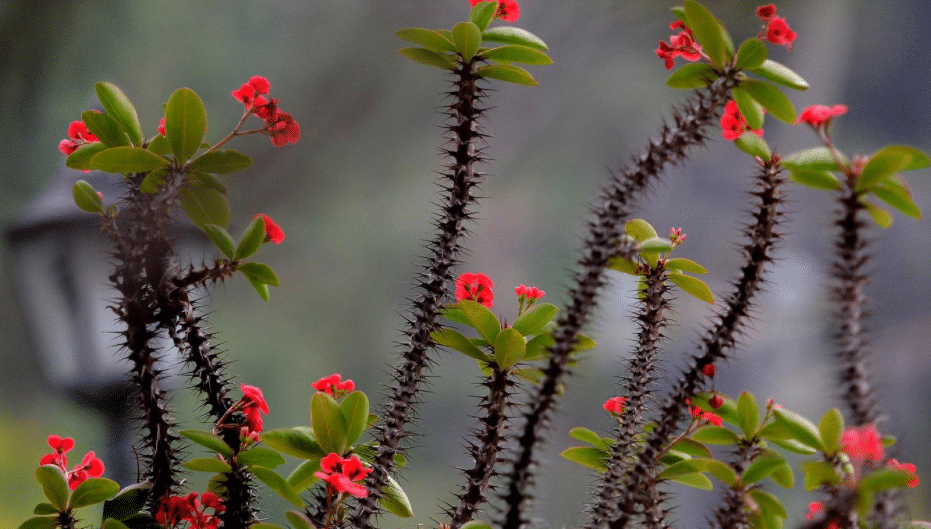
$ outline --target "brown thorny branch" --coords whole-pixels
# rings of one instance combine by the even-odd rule
[[[536,395],[531,398],[532,404],[524,416],[523,431],[517,441],[517,453],[513,459],[504,494],[505,510],[503,522],[499,524],[503,529],[518,529],[528,523],[526,511],[531,498],[529,490],[532,484],[532,469],[535,451],[542,441],[542,429],[547,426],[556,401],[557,390],[566,374],[568,361],[578,335],[590,316],[598,292],[604,284],[604,273],[610,259],[623,251],[632,257],[631,247],[621,245],[622,223],[629,215],[632,200],[649,186],[665,166],[682,161],[689,147],[701,144],[706,139],[705,131],[714,121],[727,99],[730,89],[735,85],[734,72],[730,71],[697,93],[691,104],[673,116],[674,124],[663,126],[658,139],[651,141],[645,152],[635,159],[631,165],[612,178],[601,194],[584,241],[584,253],[578,264],[579,270],[575,277],[575,286],[570,292],[570,302],[558,320],[549,362]]]
[[[740,484],[739,479],[735,485],[724,490],[723,497],[714,512],[714,518],[708,526],[712,529],[751,529],[752,525],[749,518],[749,514],[745,508],[744,497],[750,489]],[[752,462],[762,451],[761,441],[757,436],[750,439],[740,439],[737,446],[735,459],[729,464],[739,478]]]

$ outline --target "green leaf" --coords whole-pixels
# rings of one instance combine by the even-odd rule
[[[45,496],[53,506],[54,506],[61,512],[66,511],[71,492],[65,475],[59,467],[55,465],[48,464],[40,466],[35,472],[36,479],[41,485]]]
[[[289,522],[297,529],[316,529],[316,528],[306,513],[302,511],[286,511],[285,515]]]
[[[196,186],[186,186],[179,189],[178,196],[184,211],[191,221],[202,230],[205,224],[213,224],[225,228],[229,226],[230,218],[230,209],[228,201],[225,195],[213,189]]]
[[[589,337],[583,334],[577,334],[575,342],[572,352],[574,353],[587,350],[594,348],[597,344]]]
[[[318,444],[325,453],[334,452],[342,456],[348,447],[347,440],[347,425],[338,404],[334,398],[323,392],[317,392],[312,396],[311,407],[311,421],[314,435]]]
[[[759,423],[759,409],[756,401],[752,394],[745,391],[739,396],[737,404],[738,416],[738,425],[743,432],[746,439],[752,439],[756,433]]]
[[[66,162],[66,166],[73,169],[82,170],[90,170],[94,169],[90,164],[90,160],[98,153],[109,148],[102,143],[95,142],[83,145],[67,157]]]
[[[156,136],[148,143],[146,148],[154,153],[161,155],[167,155],[172,153],[171,148],[169,144],[167,138],[160,134]]]
[[[51,529],[57,526],[58,516],[38,516],[30,518],[18,526],[18,529]]]
[[[236,459],[239,464],[245,466],[260,466],[266,468],[273,469],[285,463],[284,458],[277,452],[269,448],[261,446],[254,446],[236,455]]]
[[[818,189],[838,190],[842,187],[838,179],[832,172],[828,171],[808,170],[801,169],[799,170],[793,170],[790,175],[790,179],[797,183]]]
[[[749,492],[750,496],[755,500],[762,510],[772,513],[782,518],[786,518],[787,514],[784,508],[776,497],[760,489],[754,489]]]
[[[793,438],[793,434],[784,423],[771,422],[765,425],[759,432],[760,437],[782,448],[791,452],[806,455],[814,454],[818,451],[817,449],[802,443]]]
[[[526,351],[524,358],[525,361],[534,361],[548,356],[548,352],[547,348],[551,346],[555,343],[552,335],[547,333],[548,334],[539,334],[529,341],[527,342]]]
[[[491,525],[483,521],[473,520],[468,522],[467,522],[461,526],[461,529],[493,529]]]
[[[230,150],[216,150],[204,154],[191,161],[190,166],[190,170],[202,171],[208,173],[218,173],[225,174],[240,171],[250,167],[253,161],[247,156],[236,151]]]
[[[411,504],[406,494],[394,478],[388,475],[388,482],[382,490],[382,496],[379,500],[378,504],[383,508],[396,515],[403,518],[408,518],[414,516]],[[496,7],[497,3],[491,2]]]
[[[590,429],[582,427],[576,427],[571,429],[569,433],[570,437],[590,444],[597,448],[605,450],[609,449],[609,444],[598,435],[597,433]]]
[[[638,264],[633,261],[620,256],[611,259],[609,262],[608,268],[616,270],[631,275],[637,275]]]
[[[694,261],[684,258],[673,258],[666,260],[664,265],[667,270],[680,270],[684,272],[699,274],[707,274],[709,271]]]
[[[747,120],[747,125],[750,129],[759,130],[762,128],[764,119],[764,110],[762,106],[754,100],[752,96],[745,90],[739,87],[735,87],[731,92],[740,113]]]
[[[872,155],[863,167],[856,184],[856,191],[869,190],[877,183],[899,171],[913,168],[918,169],[928,165],[928,158],[924,153],[906,145],[894,145],[885,147]]]
[[[293,470],[288,477],[287,481],[290,486],[298,493],[302,492],[319,480],[313,473],[320,471],[320,457],[317,458],[304,461]]]
[[[689,26],[703,50],[716,66],[721,66],[731,58],[727,56],[725,40],[726,40],[726,31],[720,21],[715,18],[703,5],[691,0],[686,0],[684,7],[686,15],[689,21]]]
[[[539,37],[528,31],[511,26],[503,26],[488,29],[484,31],[482,36],[484,41],[498,42],[501,43],[522,45],[543,51],[548,51],[548,47]]]
[[[672,88],[679,89],[688,89],[701,88],[713,81],[719,76],[718,72],[710,65],[706,63],[690,63],[682,66],[675,70],[666,81],[666,85]]]
[[[760,68],[764,63],[768,55],[768,50],[765,44],[757,38],[751,38],[744,41],[739,48],[737,52],[737,58],[735,64],[735,69],[756,68]]]
[[[264,522],[256,522],[249,525],[249,529],[287,529],[275,524]]]
[[[252,467],[248,469],[256,478],[267,486],[273,491],[297,507],[304,508],[304,502],[300,497],[290,486],[286,480],[273,470],[262,467]]]
[[[862,199],[860,200],[865,206],[872,219],[882,228],[889,228],[893,223],[893,219],[891,215],[888,211],[868,200]]]
[[[33,514],[40,515],[58,514],[59,510],[53,505],[46,502],[42,502],[37,504],[33,511]]]
[[[226,473],[231,471],[231,466],[227,463],[216,458],[194,458],[183,463],[184,467],[191,470],[215,473]]]
[[[477,52],[483,39],[482,32],[477,25],[471,22],[460,22],[453,27],[452,32],[453,42],[456,46],[457,52],[461,55],[464,62],[470,62]]]
[[[745,132],[735,140],[735,145],[741,150],[752,156],[758,157],[763,160],[771,160],[771,150],[765,140],[750,131]]]
[[[791,489],[794,485],[794,475],[791,467],[787,462],[783,462],[783,464],[775,469],[770,476],[775,483],[784,488]]]
[[[144,482],[128,486],[119,491],[115,497],[104,502],[102,519],[113,518],[119,520],[126,520],[138,514],[146,504],[152,484]]]
[[[526,46],[518,45],[506,45],[486,50],[478,54],[483,58],[506,64],[511,62],[515,62],[534,65],[547,65],[553,63],[552,59],[544,52]]]
[[[209,480],[207,485],[206,490],[218,495],[222,495],[226,493],[226,474],[216,474]]]
[[[759,67],[749,68],[750,71],[763,78],[781,85],[798,90],[808,90],[809,84],[804,79],[795,72],[782,64],[772,60],[766,59]]]
[[[739,416],[736,401],[728,396],[719,393],[722,403],[716,410],[710,406],[709,399],[715,394],[711,393],[701,393],[692,398],[692,404],[699,407],[703,410],[712,412],[720,417],[725,421],[739,427]]]
[[[463,300],[458,303],[472,327],[476,329],[484,340],[491,344],[495,343],[495,339],[500,331],[501,327],[500,323],[493,313],[486,307],[474,301],[468,300]]]
[[[217,225],[208,223],[203,226],[203,230],[219,250],[230,259],[233,259],[235,254],[235,242],[231,235],[223,228]]]
[[[790,100],[777,88],[767,83],[750,79],[747,79],[740,82],[739,87],[747,92],[754,100],[760,104],[775,117],[787,123],[794,124],[796,119],[796,112]]]
[[[800,466],[804,474],[804,485],[806,491],[811,491],[819,487],[823,484],[830,484],[839,483],[841,479],[831,464],[823,461],[802,461]]]
[[[840,446],[842,434],[844,429],[844,423],[843,418],[840,412],[837,408],[832,408],[822,416],[818,426],[820,437],[823,443],[824,449],[827,454],[832,454],[836,453]]]
[[[476,75],[485,78],[490,78],[522,85],[531,86],[537,86],[537,82],[530,73],[521,67],[510,65],[494,65],[490,66],[485,66],[481,67],[476,70]]]
[[[819,451],[824,451],[824,447],[820,438],[818,429],[807,419],[793,412],[784,409],[776,408],[774,414],[776,424],[784,427],[792,438],[807,446],[814,448]]]
[[[140,184],[139,189],[142,193],[146,193],[150,194],[157,193],[163,188],[167,180],[169,173],[166,168],[162,168],[150,172],[145,176]]]
[[[778,468],[785,464],[785,460],[780,457],[772,455],[763,455],[753,460],[741,476],[741,484],[746,486],[761,481],[774,472]]]
[[[405,28],[394,33],[398,38],[418,45],[430,51],[439,53],[452,52],[456,52],[456,48],[452,41],[447,38],[436,31],[423,28]]]
[[[602,472],[606,470],[606,464],[609,458],[607,451],[598,448],[585,446],[578,446],[565,449],[560,455],[566,459],[582,465]]]
[[[340,410],[344,418],[347,430],[347,445],[352,446],[358,439],[364,431],[369,415],[369,402],[366,394],[360,391],[354,391],[344,397],[340,405]]]
[[[521,333],[513,328],[507,328],[500,331],[495,339],[494,346],[494,356],[499,369],[506,370],[523,360],[526,352],[526,343]]]
[[[684,291],[701,300],[714,305],[714,295],[708,286],[702,281],[696,278],[682,274],[676,274],[669,277],[670,280]]]
[[[648,239],[642,241],[639,246],[641,252],[658,252],[662,253],[670,251],[673,247],[671,241],[667,238],[656,237]]]
[[[491,358],[474,345],[465,337],[456,330],[449,328],[442,328],[431,333],[431,337],[437,344],[449,347],[460,352],[472,358],[490,363]]]
[[[179,434],[195,443],[205,447],[213,452],[218,453],[227,458],[232,457],[232,452],[230,448],[222,438],[207,431],[189,430],[180,430]]]
[[[207,113],[199,96],[193,91],[187,88],[180,88],[171,95],[165,109],[165,135],[178,164],[183,165],[199,150],[204,139],[207,126]]]
[[[119,484],[112,480],[104,478],[90,478],[81,483],[73,492],[69,504],[69,508],[75,509],[90,505],[100,503],[117,494],[120,490]]]
[[[658,477],[661,479],[668,479],[697,472],[708,472],[727,485],[733,485],[737,478],[736,474],[732,468],[724,463],[713,459],[687,459],[673,464],[666,468]]]
[[[684,7],[680,6],[675,6],[670,9],[676,17],[677,19],[681,21],[688,27],[689,23]]]
[[[256,291],[260,296],[263,301],[267,303],[270,299],[270,293],[268,285],[252,277],[247,275],[247,279]]]
[[[553,317],[557,314],[559,310],[556,306],[545,303],[536,303],[527,310],[513,323],[512,328],[516,330],[523,335],[534,334],[538,334],[544,325],[551,321]]]
[[[426,65],[448,70],[454,70],[456,67],[456,60],[451,56],[439,53],[429,50],[421,48],[402,48],[399,52],[401,55],[416,62]]]
[[[117,120],[106,114],[90,110],[82,113],[81,117],[90,132],[100,140],[105,145],[109,147],[129,146],[133,145],[123,127]]]
[[[687,438],[681,438],[681,439],[672,445],[671,445],[670,449],[695,457],[702,458],[711,458],[712,456],[710,450],[701,443],[693,439]]]
[[[102,200],[93,187],[89,183],[84,180],[79,180],[74,184],[72,192],[75,203],[81,210],[92,213],[105,213]]]
[[[718,445],[736,445],[739,439],[738,435],[727,428],[714,426],[709,426],[697,430],[692,436],[693,440],[703,443]]]
[[[470,325],[469,321],[462,312],[461,307],[456,303],[448,303],[443,306],[440,315],[445,318],[453,322]]]
[[[910,190],[898,174],[893,177],[886,179],[873,186],[871,190],[877,197],[901,212],[911,217],[918,219],[922,217],[920,209],[912,200]]]
[[[236,249],[233,259],[238,260],[244,259],[254,254],[260,248],[266,237],[266,226],[263,216],[256,216],[253,220],[247,227],[244,232]]]
[[[840,167],[832,154],[832,151],[826,147],[817,147],[811,149],[803,150],[783,158],[782,162],[782,166],[793,171],[797,170],[814,171],[839,171]],[[843,155],[839,153],[840,161],[845,165],[850,164]]]
[[[497,12],[498,5],[498,1],[482,1],[474,5],[471,10],[468,21],[473,23],[478,27],[480,31],[485,31]]]
[[[713,484],[709,478],[703,474],[699,473],[693,473],[691,474],[685,474],[676,476],[668,479],[671,481],[686,485],[697,489],[710,491],[713,490]]]
[[[131,529],[125,522],[110,518],[106,518],[100,526],[100,529]],[[136,527],[144,527],[146,528],[159,527],[152,518],[147,516],[143,518],[149,521],[147,524],[138,526],[134,525],[132,529],[136,529]]]
[[[94,85],[98,99],[106,113],[120,123],[134,145],[139,146],[143,144],[144,138],[136,110],[127,96],[114,84],[107,82],[99,82]]]
[[[639,218],[636,218],[625,222],[625,233],[640,242],[641,242],[654,238],[658,238],[658,234],[652,226],[652,225],[643,219]]]
[[[143,173],[165,167],[168,163],[167,159],[141,147],[114,147],[103,150],[92,156],[88,163],[90,168],[107,172],[118,173]]]

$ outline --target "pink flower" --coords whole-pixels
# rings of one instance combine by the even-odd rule
[[[253,220],[259,217],[263,218],[265,223],[266,237],[266,241],[270,241],[277,245],[281,243],[285,239],[285,235],[281,227],[265,214],[259,213],[254,216]]]
[[[535,300],[540,298],[545,295],[545,291],[540,290],[536,287],[527,287],[522,284],[515,288],[515,292],[518,297],[523,297],[527,299]]]
[[[165,117],[161,117],[157,130],[160,135],[164,136],[166,135],[165,128]]]
[[[786,22],[784,18],[777,16],[773,16],[768,22],[766,33],[766,40],[778,45],[785,45],[790,51],[792,48],[792,42],[796,39],[797,35],[789,26]]]
[[[682,228],[674,228],[670,228],[670,240],[675,247],[681,244],[685,241],[687,236],[682,233]]]
[[[494,18],[499,18],[504,21],[511,22],[518,20],[520,13],[520,8],[518,2],[515,0],[499,0],[497,10]],[[482,0],[469,0],[470,5],[473,7]]]
[[[914,488],[919,485],[919,478],[916,473],[916,467],[914,464],[906,463],[899,463],[896,459],[892,458],[886,462],[887,466],[896,469],[902,470],[909,473],[911,475],[909,480],[907,483],[907,487]]]
[[[813,105],[805,108],[798,117],[796,123],[807,123],[813,127],[818,128],[827,124],[835,117],[845,114],[849,108],[845,105],[840,104],[829,107],[824,105]]]
[[[616,397],[609,398],[602,406],[604,410],[614,415],[619,415],[623,413],[625,408],[626,403],[629,399],[623,396],[614,396]]]
[[[464,273],[458,277],[455,284],[456,288],[455,297],[458,302],[464,300],[470,300],[475,301],[489,308],[493,307],[493,283],[487,275],[479,273]]]
[[[315,390],[320,391],[336,398],[355,389],[355,383],[350,379],[343,381],[340,374],[336,373],[326,377],[322,378],[311,385]]]
[[[773,4],[769,4],[764,6],[760,6],[756,8],[756,14],[758,18],[765,21],[769,21],[775,16],[777,7]]]
[[[315,472],[315,476],[327,482],[330,487],[341,493],[346,492],[354,496],[362,498],[367,496],[368,491],[364,485],[355,482],[363,481],[372,470],[364,467],[358,457],[354,455],[349,458],[343,458],[335,453],[330,453],[320,460],[321,471]]]
[[[763,136],[763,129],[755,130],[748,128],[746,120],[740,113],[736,101],[730,100],[726,105],[720,121],[723,137],[729,141],[733,141],[740,137],[745,131],[749,131],[761,137]]]
[[[843,433],[841,442],[843,450],[847,453],[851,460],[858,464],[867,461],[881,461],[884,456],[884,449],[881,437],[876,427],[872,423],[858,428],[856,427],[847,428]]]

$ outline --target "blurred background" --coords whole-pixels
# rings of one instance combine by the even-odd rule
[[[270,78],[273,96],[302,126],[300,143],[276,150],[264,137],[241,139],[230,146],[253,156],[254,167],[225,179],[234,211],[230,233],[238,234],[258,211],[272,216],[288,234],[282,246],[263,249],[257,258],[274,266],[282,282],[265,305],[240,276],[213,290],[210,320],[238,382],[261,386],[272,409],[266,428],[307,424],[311,382],[338,371],[378,402],[394,363],[410,285],[432,228],[441,158],[444,93],[450,83],[440,70],[414,64],[395,53],[403,45],[392,33],[403,26],[450,27],[469,13],[466,0],[320,1],[315,0],[166,2],[111,0],[7,0],[0,4],[0,187],[0,226],[24,220],[27,205],[60,175],[65,158],[56,149],[70,122],[95,104],[93,82],[113,81],[134,100],[147,135],[154,135],[163,104],[176,87],[189,86],[203,98],[211,117],[207,141],[216,141],[234,126],[242,108],[229,94],[253,74]],[[482,122],[491,137],[483,195],[460,271],[486,272],[496,283],[495,311],[513,320],[517,304],[510,290],[521,282],[547,290],[546,301],[562,306],[592,201],[612,170],[640,149],[687,94],[664,87],[667,72],[653,50],[669,37],[670,1],[579,0],[572,2],[522,1],[519,25],[543,37],[556,64],[531,69],[539,88],[495,83],[484,104],[494,108]],[[919,0],[782,1],[777,8],[799,35],[791,51],[771,44],[770,57],[791,66],[811,83],[811,90],[789,93],[798,110],[809,104],[848,104],[851,111],[834,123],[835,142],[848,153],[870,153],[889,143],[904,143],[931,151],[930,13]],[[789,191],[790,218],[753,325],[733,361],[718,368],[718,389],[732,395],[750,389],[763,403],[768,397],[815,420],[837,402],[828,293],[833,204],[827,193],[792,185]],[[928,344],[931,338],[930,224],[896,215],[895,225],[885,232],[873,227],[870,337],[886,431],[899,437],[898,459],[916,463],[922,480],[931,480]],[[73,460],[90,450],[106,454],[108,418],[49,384],[14,288],[14,261],[6,243],[0,252],[0,527],[15,527],[29,516],[42,491],[32,476],[50,433],[76,438]],[[735,243],[747,216],[747,185],[755,163],[715,134],[706,148],[694,149],[689,163],[669,170],[637,211],[660,231],[681,226],[689,241],[676,252],[709,268],[708,282],[718,294],[726,293],[739,261]],[[579,424],[607,433],[612,423],[600,404],[620,391],[616,382],[632,342],[633,281],[615,276],[587,333],[599,343],[574,372],[544,455],[535,507],[543,527],[577,524],[593,479],[584,468],[560,459],[558,452],[576,443],[566,433]],[[474,360],[440,351],[402,482],[413,502],[415,519],[384,518],[384,527],[433,526],[467,462],[462,449],[479,391]],[[674,377],[714,310],[691,298],[679,297],[664,347],[663,376]],[[752,2],[705,0],[739,43],[760,31]],[[811,131],[768,119],[765,126],[768,143],[783,154],[815,145]],[[674,514],[680,527],[701,527],[714,503],[712,493],[688,493]],[[921,210],[931,212],[931,178],[927,170],[906,174]],[[182,390],[172,398],[182,427],[203,427],[191,396]],[[808,502],[798,475],[796,491],[782,492],[792,521],[802,519]],[[908,494],[913,515],[929,517],[928,486]],[[284,504],[266,493],[262,505],[271,521],[282,523]],[[66,262],[99,260],[105,248],[77,250]],[[110,313],[102,312],[98,328],[115,329]],[[203,490],[204,477],[190,475],[193,490]],[[59,333],[54,321],[39,334]]]

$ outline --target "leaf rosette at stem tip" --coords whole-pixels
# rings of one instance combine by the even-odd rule
[[[515,0],[505,0],[501,2],[489,1],[471,2],[473,6],[468,20],[457,24],[450,30],[418,28],[405,28],[396,32],[396,37],[419,46],[403,48],[399,51],[401,55],[422,64],[448,70],[455,70],[460,67],[478,62],[487,63],[475,69],[475,74],[482,77],[531,86],[537,85],[535,78],[526,70],[516,64],[535,65],[553,64],[546,52],[548,48],[541,38],[528,31],[511,26],[488,27],[496,19],[507,21],[516,21],[515,11],[520,14]],[[487,42],[504,44],[496,47],[483,46]]]

